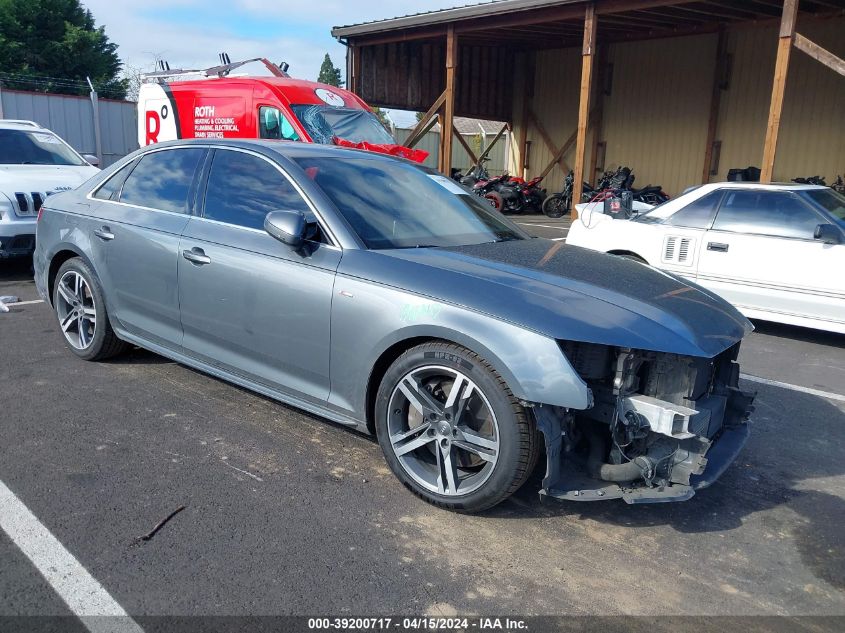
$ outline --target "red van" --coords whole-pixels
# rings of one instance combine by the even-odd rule
[[[192,138],[252,138],[279,139],[345,146],[401,156],[421,163],[429,153],[400,146],[362,99],[347,90],[315,82],[291,78],[282,68],[263,58],[231,63],[225,57],[223,65],[203,70],[171,70],[167,67],[145,76],[140,88],[138,102],[138,141],[140,146],[168,140]],[[229,76],[233,69],[256,60],[263,63],[274,76]]]

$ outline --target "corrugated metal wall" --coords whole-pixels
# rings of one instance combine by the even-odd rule
[[[440,140],[440,132],[430,131],[416,144],[415,148],[429,152],[429,157],[423,162],[427,166],[437,169]],[[487,166],[488,171],[494,175],[501,174],[505,169],[507,142],[505,138],[501,138],[487,156],[491,159]],[[465,172],[471,167],[471,160],[468,154],[456,140],[453,144],[453,153],[452,167]],[[482,140],[480,130],[478,135],[463,135],[464,139],[477,155],[485,148],[491,143],[496,135],[488,133]],[[396,140],[402,145],[409,136],[412,130],[396,128],[395,133]]]
[[[845,78],[794,48],[791,58],[774,173],[775,180],[787,181],[798,176],[824,175],[829,183],[845,170]],[[713,180],[724,180],[731,167],[761,166],[777,46],[777,28],[737,28],[729,34],[728,51],[733,57],[729,88],[723,92],[717,138],[722,144],[718,175]],[[825,21],[799,20],[797,31],[839,56],[845,57],[845,19],[831,19]]]
[[[608,47],[607,60],[612,66],[611,94],[605,96],[601,140],[606,142],[605,168],[629,165],[637,176],[635,186],[660,183],[672,196],[701,181],[716,57],[717,34],[710,34],[615,44]],[[797,176],[824,175],[829,181],[845,171],[845,78],[794,49],[790,69],[774,178],[787,181]],[[721,142],[719,172],[714,181],[726,179],[729,168],[761,165],[777,43],[777,27],[740,26],[728,31],[727,48],[732,58],[728,88],[722,92],[716,140]],[[557,146],[562,145],[576,127],[580,73],[580,49],[574,48],[537,52],[532,108]],[[838,55],[845,56],[845,17],[832,19],[799,21],[798,31]],[[552,157],[534,126],[529,125],[529,176],[540,174]],[[514,95],[514,139],[520,138],[522,96]],[[546,186],[552,191],[562,183],[563,174],[557,165],[547,177]],[[571,167],[573,160],[571,151],[565,158]],[[509,169],[517,173],[512,160]],[[588,135],[588,151],[593,147]]]
[[[3,118],[32,120],[48,128],[60,136],[79,152],[96,155],[96,148],[92,103],[87,97],[81,97],[9,90],[4,88],[1,92]],[[135,102],[106,100],[100,99],[99,104],[99,115],[104,168],[138,148],[137,139],[136,106]]]

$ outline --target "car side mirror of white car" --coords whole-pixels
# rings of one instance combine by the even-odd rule
[[[82,154],[82,158],[92,166],[99,167],[99,160],[97,156],[89,154]]]
[[[839,228],[838,228],[832,224],[819,224],[816,228],[814,234],[814,238],[826,244],[842,244],[842,234]]]
[[[302,244],[305,238],[307,227],[307,221],[305,215],[301,211],[287,210],[281,210],[268,213],[264,221],[264,228],[266,232],[276,239],[293,248],[299,248]]]

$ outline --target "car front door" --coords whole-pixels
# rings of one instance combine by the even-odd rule
[[[155,344],[174,349],[181,347],[182,335],[178,304],[177,267],[180,236],[188,221],[199,168],[207,149],[193,147],[156,150],[145,154],[131,171],[117,194],[100,204],[108,207],[108,220],[99,221],[94,232],[97,240],[107,243],[106,265],[104,282],[112,315],[126,331]]]
[[[692,280],[697,280],[697,268],[702,248],[702,243],[707,230],[712,224],[720,200],[723,194],[723,190],[716,190],[705,194],[678,210],[659,225],[660,231],[648,231],[661,237],[659,245],[652,242],[651,253],[655,246],[659,246],[659,267]]]
[[[763,312],[786,317],[792,316],[841,321],[842,300],[834,300],[835,277],[842,269],[840,245],[826,244],[814,238],[815,228],[826,220],[791,192],[756,189],[737,189],[727,191],[710,230],[706,233],[700,259],[698,276],[699,282],[715,291],[749,315],[765,318]]]
[[[330,317],[335,274],[341,257],[341,250],[321,239],[319,226],[311,225],[315,235],[298,251],[271,237],[262,227],[266,213],[276,210],[299,210],[314,220],[310,207],[293,183],[276,164],[259,154],[231,149],[216,149],[209,168],[201,217],[192,217],[182,235],[179,262],[179,299],[186,354],[254,382],[317,401],[324,401],[329,397]]]

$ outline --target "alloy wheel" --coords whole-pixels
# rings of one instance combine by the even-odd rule
[[[405,472],[420,486],[444,496],[458,496],[468,494],[482,486],[490,477],[498,459],[500,446],[498,425],[490,403],[481,390],[464,373],[442,366],[424,366],[408,372],[395,387],[389,400],[388,429],[390,446]]]
[[[93,294],[88,283],[82,275],[73,270],[69,270],[58,280],[56,310],[62,331],[68,343],[78,350],[87,349],[92,344],[96,330],[96,307]]]

